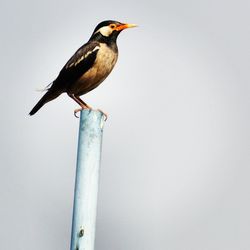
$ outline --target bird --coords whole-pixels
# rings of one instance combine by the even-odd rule
[[[46,92],[30,112],[29,115],[34,115],[42,106],[56,98],[63,93],[65,93],[81,106],[73,111],[76,118],[78,112],[84,109],[93,109],[79,97],[91,91],[100,85],[112,71],[117,61],[118,55],[117,38],[120,32],[128,28],[136,27],[138,25],[127,23],[123,23],[111,20],[106,20],[98,24],[94,30],[88,42],[81,46],[66,63],[59,73],[56,79],[44,89]]]

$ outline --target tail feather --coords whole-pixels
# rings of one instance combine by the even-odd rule
[[[49,90],[45,93],[45,94],[38,102],[30,112],[29,115],[34,115],[43,105],[59,96],[61,93],[62,92],[57,92]]]

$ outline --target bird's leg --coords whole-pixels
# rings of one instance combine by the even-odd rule
[[[74,97],[76,98],[86,106],[87,106],[88,109],[93,110],[93,109],[82,100],[81,101],[80,97]],[[105,118],[103,119],[106,121],[108,117],[107,113],[103,112],[101,109],[97,109],[97,111],[99,111],[103,114]],[[78,112],[79,111],[81,111],[81,109],[80,109],[78,109],[78,111],[76,110],[74,110]]]
[[[85,110],[87,108],[88,109],[92,109],[92,107],[87,104],[81,99],[79,98],[81,97],[76,96],[75,97],[78,101],[84,105],[85,108],[86,106]]]
[[[76,114],[80,111],[86,109],[93,109],[82,100],[77,96],[76,96],[73,94],[68,94],[69,96],[81,106],[81,108],[75,109],[74,112],[74,116],[78,118],[79,118]]]
[[[87,109],[93,110],[92,109],[92,108],[81,99],[80,98],[79,96],[75,96],[74,94],[68,94],[69,96],[81,106],[81,108],[75,109],[74,112],[74,116],[78,118],[79,118],[76,114],[82,110]],[[104,120],[106,121],[108,117],[107,113],[106,113],[99,109],[96,110],[100,111],[103,114],[105,118]]]

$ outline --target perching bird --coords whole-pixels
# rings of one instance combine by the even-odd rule
[[[88,42],[77,50],[75,54],[73,55],[62,69],[56,79],[46,88],[47,92],[44,95],[30,112],[29,114],[32,115],[36,113],[44,104],[54,99],[65,92],[82,107],[74,111],[74,114],[83,109],[92,109],[78,96],[84,95],[98,86],[109,75],[117,61],[118,54],[118,50],[116,42],[118,36],[121,31],[127,28],[135,27],[137,25],[131,24],[126,24],[115,21],[109,21],[104,21],[98,24]]]

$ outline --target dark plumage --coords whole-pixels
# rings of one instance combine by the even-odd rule
[[[118,50],[116,42],[118,36],[121,31],[126,28],[135,27],[133,24],[125,24],[115,21],[105,21],[98,24],[88,42],[77,50],[76,52],[63,67],[58,76],[52,83],[45,94],[28,114],[32,115],[36,113],[44,104],[54,99],[65,92],[82,107],[79,109],[75,110],[75,114],[82,109],[91,108],[86,103],[81,100],[79,96],[84,95],[98,86],[111,72],[117,60],[118,54]]]

